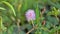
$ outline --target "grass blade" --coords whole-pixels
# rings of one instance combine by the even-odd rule
[[[2,1],[2,3],[3,3],[10,7],[10,8],[13,12],[16,17],[16,14],[14,9],[12,5],[8,2]]]
[[[1,7],[0,6],[0,10],[7,10],[5,8]]]
[[[2,34],[2,17],[0,15],[0,33]]]

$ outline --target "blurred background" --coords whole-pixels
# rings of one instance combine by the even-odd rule
[[[60,34],[60,0],[0,0],[0,34]],[[30,9],[34,10],[35,13],[36,14],[36,19],[35,20],[29,21],[26,19],[26,15],[25,15],[26,13]],[[31,22],[33,21],[34,27],[33,26]],[[34,28],[37,25],[37,27],[36,28]],[[28,31],[32,30],[31,32]],[[33,29],[33,30],[32,29]],[[29,32],[29,33],[28,33]]]

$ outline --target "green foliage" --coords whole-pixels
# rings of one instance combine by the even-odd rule
[[[7,10],[5,8],[1,7],[0,6],[0,10]]]
[[[10,7],[10,8],[13,12],[16,17],[15,11],[12,5],[7,2],[3,1],[1,2],[3,3]]]
[[[53,10],[46,15],[51,15],[58,16],[60,13],[54,6],[53,9]]]
[[[18,33],[18,34],[25,34],[29,31],[34,27],[31,25],[31,22],[27,22],[27,20],[25,14],[28,9],[33,9],[35,11],[36,14],[36,20],[33,21],[33,23],[35,27],[37,25],[37,27],[32,31],[30,33],[32,34],[56,34],[58,30],[58,32],[60,32],[59,30],[60,30],[60,22],[59,21],[60,21],[60,10],[59,9],[60,9],[60,0],[0,0],[0,34],[17,34]],[[41,11],[41,9],[43,9],[45,7],[46,10],[45,11],[43,10]],[[46,5],[50,5],[50,9],[49,6],[46,7]],[[44,12],[43,15],[42,12]],[[41,17],[41,14],[42,14],[42,17]],[[53,15],[52,17],[51,15]],[[44,22],[44,20],[46,21]],[[45,14],[47,14],[45,15]],[[48,10],[49,9],[49,10]],[[59,17],[58,17],[59,16]],[[45,24],[44,24],[45,23]],[[58,34],[59,34],[59,33]]]

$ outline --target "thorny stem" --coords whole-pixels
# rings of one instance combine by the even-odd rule
[[[33,31],[33,30],[37,28],[37,25],[35,26],[30,30],[25,34],[28,34]]]
[[[36,27],[39,25],[36,25],[30,30],[25,34],[28,34],[34,30],[38,28]],[[47,31],[49,31],[48,29]],[[42,28],[41,27],[41,29],[42,29]],[[43,30],[44,30],[44,29],[43,28]]]

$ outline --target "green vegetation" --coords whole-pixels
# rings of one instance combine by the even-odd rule
[[[60,0],[0,0],[0,34],[60,34]]]

